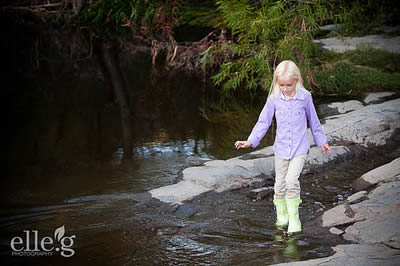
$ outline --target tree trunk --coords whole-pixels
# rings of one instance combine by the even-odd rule
[[[98,47],[100,64],[103,64],[103,72],[105,79],[109,78],[119,105],[121,118],[122,136],[123,156],[125,159],[132,157],[132,119],[131,110],[129,104],[129,100],[127,96],[124,80],[119,65],[116,52],[112,43],[106,43],[100,39]]]

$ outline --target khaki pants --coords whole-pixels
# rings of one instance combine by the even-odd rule
[[[274,199],[295,199],[300,198],[300,187],[299,176],[302,171],[306,157],[306,154],[300,154],[289,160],[279,158],[275,155],[275,176],[274,195]]]

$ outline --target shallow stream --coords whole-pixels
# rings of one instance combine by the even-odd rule
[[[120,129],[118,110],[115,106],[99,108],[91,97],[94,90],[101,88],[101,80],[84,75],[57,77],[46,83],[31,84],[32,87],[40,85],[45,87],[44,92],[56,84],[56,89],[42,99],[31,98],[14,115],[20,122],[12,129],[14,133],[11,140],[7,175],[2,179],[0,224],[1,236],[0,248],[4,261],[14,265],[184,265],[265,265],[327,256],[332,253],[330,247],[342,241],[316,226],[319,215],[327,208],[344,200],[352,193],[351,181],[371,169],[399,156],[399,150],[379,149],[333,168],[307,175],[302,180],[302,203],[300,213],[304,226],[303,234],[288,236],[274,228],[274,209],[270,198],[258,201],[249,197],[249,189],[217,193],[206,193],[180,206],[173,206],[151,199],[148,190],[177,182],[183,169],[214,159],[225,159],[242,154],[247,151],[236,151],[232,145],[237,138],[246,138],[258,116],[255,112],[249,123],[211,123],[201,116],[199,110],[203,100],[198,93],[203,85],[189,77],[172,82],[159,82],[154,86],[138,73],[139,66],[127,69],[128,87],[132,88],[136,112],[134,154],[131,160],[122,161],[119,147]],[[73,245],[74,255],[68,259],[56,253],[49,256],[11,256],[10,240],[17,236],[24,237],[24,230],[38,230],[39,239],[54,234],[63,225],[65,230],[65,236],[76,235]],[[272,144],[273,136],[269,133],[260,147]],[[30,244],[35,245],[31,237]]]

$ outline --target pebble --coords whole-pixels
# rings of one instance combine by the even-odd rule
[[[335,227],[333,227],[328,230],[333,234],[337,235],[341,235],[345,232],[344,231],[339,229]]]

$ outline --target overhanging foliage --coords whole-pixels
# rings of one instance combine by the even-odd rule
[[[226,41],[217,43],[204,52],[202,60],[204,67],[218,69],[218,73],[212,77],[215,84],[222,85],[226,94],[240,87],[248,90],[252,96],[261,87],[268,90],[271,81],[274,67],[282,60],[289,59],[295,61],[300,67],[309,87],[313,84],[311,72],[311,56],[316,52],[316,47],[312,40],[313,35],[325,21],[335,19],[335,15],[331,11],[331,1],[323,0],[301,1],[274,1],[270,0],[260,1],[232,0],[217,1],[222,17],[221,28],[226,29],[231,33],[232,37]]]

